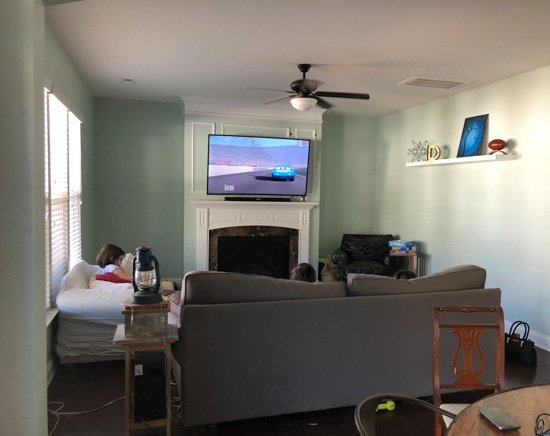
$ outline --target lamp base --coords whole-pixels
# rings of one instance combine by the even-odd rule
[[[131,298],[134,303],[139,304],[152,304],[157,303],[162,301],[162,297],[159,293],[154,291],[149,291],[141,290],[134,293]]]

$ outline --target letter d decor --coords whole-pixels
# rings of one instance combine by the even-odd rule
[[[441,150],[438,146],[434,145],[428,145],[427,154],[427,160],[429,161],[433,160],[437,160],[439,159],[441,154]]]

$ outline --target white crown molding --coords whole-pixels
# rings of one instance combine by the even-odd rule
[[[82,0],[43,0],[43,4],[45,7],[52,6],[69,3],[80,1],[84,1]]]
[[[322,115],[326,111],[318,106],[310,111],[298,111],[292,108],[289,102],[283,103],[276,103],[268,105],[263,105],[259,103],[220,99],[185,96],[179,96],[184,106],[185,113],[208,114],[213,115],[236,116],[256,118],[279,119],[292,121],[311,122],[322,122]]]

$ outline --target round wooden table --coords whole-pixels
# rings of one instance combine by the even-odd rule
[[[491,395],[471,404],[458,415],[450,426],[446,434],[448,436],[488,436],[497,435],[504,436],[534,435],[535,420],[540,413],[550,413],[550,385],[538,385],[514,389]],[[478,412],[477,408],[481,406],[497,406],[522,426],[518,430],[500,431]],[[545,422],[550,426],[550,420],[545,416]]]

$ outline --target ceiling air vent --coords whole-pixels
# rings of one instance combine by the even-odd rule
[[[412,77],[397,83],[397,85],[406,85],[415,86],[436,88],[445,89],[454,89],[467,84],[471,82],[445,80],[425,78],[416,76]]]

